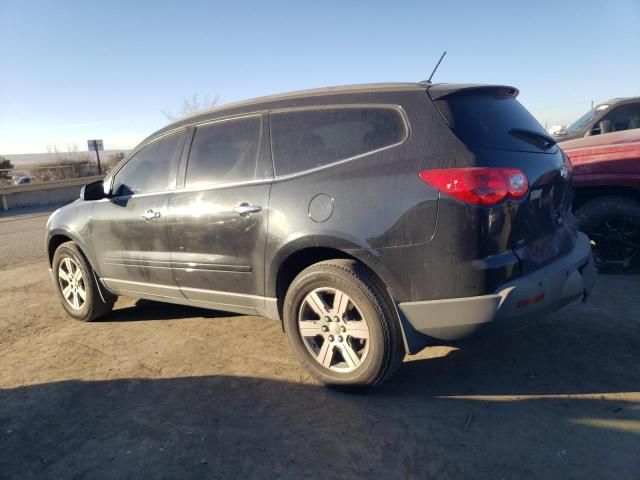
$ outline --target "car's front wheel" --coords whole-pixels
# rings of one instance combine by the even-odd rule
[[[70,241],[62,244],[56,250],[53,258],[52,269],[57,292],[64,308],[70,316],[77,320],[84,321],[94,320],[110,312],[116,299],[112,294],[100,291],[91,267],[78,247],[74,242]]]
[[[318,380],[327,385],[349,387],[375,387],[389,378],[402,362],[405,353],[400,328],[395,310],[383,287],[374,275],[362,265],[355,261],[342,259],[322,262],[307,268],[296,277],[287,291],[283,310],[286,333],[294,353],[303,366]]]

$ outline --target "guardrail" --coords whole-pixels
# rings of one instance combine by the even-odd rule
[[[22,185],[4,186],[0,186],[0,197],[3,210],[8,210],[12,208],[67,202],[78,198],[81,187],[89,183],[103,179],[102,174],[93,176],[30,184]]]
[[[35,183],[43,183],[94,176],[99,174],[97,164],[90,162],[85,163],[78,162],[66,164],[64,163],[57,164],[26,166],[16,167],[9,169],[0,169],[0,178],[6,178],[12,185],[14,181],[23,177],[27,177],[30,181],[24,185]],[[111,165],[105,165],[102,170],[103,174],[109,169]]]

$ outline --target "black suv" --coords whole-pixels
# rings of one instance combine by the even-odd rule
[[[74,319],[92,320],[109,312],[118,294],[281,319],[295,356],[320,381],[330,385],[375,386],[388,378],[405,357],[429,345],[454,342],[482,328],[522,325],[522,319],[537,317],[584,296],[593,286],[594,274],[588,239],[578,231],[571,210],[571,170],[565,156],[516,98],[516,88],[499,86],[411,83],[328,88],[257,99],[218,108],[177,121],[147,138],[102,181],[83,187],[81,199],[55,212],[48,221],[46,246],[52,274],[64,308]]]

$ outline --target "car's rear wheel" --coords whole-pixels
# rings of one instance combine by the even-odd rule
[[[596,198],[586,203],[576,211],[578,228],[586,233],[590,240],[596,266],[601,273],[630,273],[640,271],[640,203],[632,198],[611,196]]]
[[[56,249],[53,259],[52,268],[56,289],[61,300],[62,305],[69,315],[78,321],[89,321],[97,319],[111,311],[116,297],[109,293],[100,291],[92,270],[82,252],[74,242],[70,241],[62,244]]]
[[[316,264],[302,271],[294,280],[287,291],[283,310],[286,333],[294,353],[303,366],[319,381],[331,386],[354,387],[374,387],[385,381],[400,366],[405,353],[396,312],[384,288],[373,274],[358,262],[350,260],[331,260]]]

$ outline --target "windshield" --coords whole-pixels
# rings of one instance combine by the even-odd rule
[[[437,106],[455,133],[465,144],[485,148],[521,151],[540,151],[539,139],[548,137],[545,131],[534,117],[511,95],[490,94],[481,95],[456,95],[445,97],[435,102]],[[519,131],[521,135],[514,135],[514,131]]]
[[[606,104],[602,104],[591,110],[587,112],[579,118],[570,124],[565,130],[568,133],[574,133],[580,131],[592,122],[592,120],[604,110],[610,106]]]

